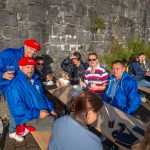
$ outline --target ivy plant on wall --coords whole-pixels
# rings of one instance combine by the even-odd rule
[[[101,17],[98,16],[93,19],[94,23],[94,25],[90,28],[96,31],[99,29],[105,29],[106,27],[106,25],[104,21]]]

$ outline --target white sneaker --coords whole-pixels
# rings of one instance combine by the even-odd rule
[[[20,136],[15,133],[11,133],[10,132],[9,137],[14,139],[19,142],[21,142],[25,139],[24,138]]]
[[[24,135],[19,135],[22,136],[26,136],[29,132],[29,130],[25,128],[25,130],[23,134]]]

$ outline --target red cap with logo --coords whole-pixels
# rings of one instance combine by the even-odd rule
[[[36,40],[32,39],[28,39],[24,41],[24,45],[25,45],[29,47],[33,48],[39,51],[40,49],[41,51],[41,46],[40,45]]]
[[[20,59],[18,63],[19,66],[34,65],[34,66],[37,65],[37,63],[33,58],[29,57],[24,57]]]

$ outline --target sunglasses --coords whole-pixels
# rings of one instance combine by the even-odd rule
[[[96,61],[96,57],[94,60],[94,58],[92,59],[88,59],[88,61]]]
[[[45,66],[44,65],[44,63],[37,63],[37,65]]]

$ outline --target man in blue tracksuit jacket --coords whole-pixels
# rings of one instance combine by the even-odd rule
[[[32,57],[41,49],[40,44],[36,41],[32,39],[29,39],[24,41],[24,47],[18,48],[20,49],[12,48],[8,48],[0,52],[0,92],[5,92],[5,88],[6,88],[10,81],[11,80],[13,79],[17,72],[18,68],[18,61],[23,57]],[[12,69],[13,67],[13,70],[9,70],[11,66]],[[13,75],[11,71],[15,72],[13,73]]]
[[[8,85],[12,79],[16,76],[18,69],[18,62],[21,58],[25,56],[32,57],[37,53],[37,51],[41,50],[40,44],[36,41],[32,39],[28,39],[24,41],[24,47],[18,48],[20,49],[12,48],[8,48],[0,52],[0,94],[5,93],[5,90]],[[14,128],[16,124],[15,123],[13,116],[10,113],[9,124],[9,131],[10,135],[15,132]],[[10,137],[13,138],[18,141],[23,141],[23,138],[18,136],[19,135],[12,134],[14,135]]]
[[[33,58],[29,57],[23,57],[23,58],[19,60],[19,67],[20,69],[17,74],[15,78],[11,81],[6,89],[6,96],[8,103],[9,108],[11,113],[14,117],[17,126],[19,126],[33,119],[41,118],[45,118],[46,117],[51,113],[52,115],[56,115],[55,111],[54,110],[54,106],[52,102],[50,102],[42,92],[42,86],[39,79],[38,80],[39,76],[36,74],[34,74],[34,68],[37,63],[36,62]]]
[[[125,71],[125,67],[122,61],[114,61],[112,67],[113,71],[113,75],[110,78],[110,82],[108,87],[103,97],[103,100],[113,106],[116,107],[121,110],[130,115],[134,115],[135,112],[141,104],[141,100],[138,93],[138,86],[136,81]]]

